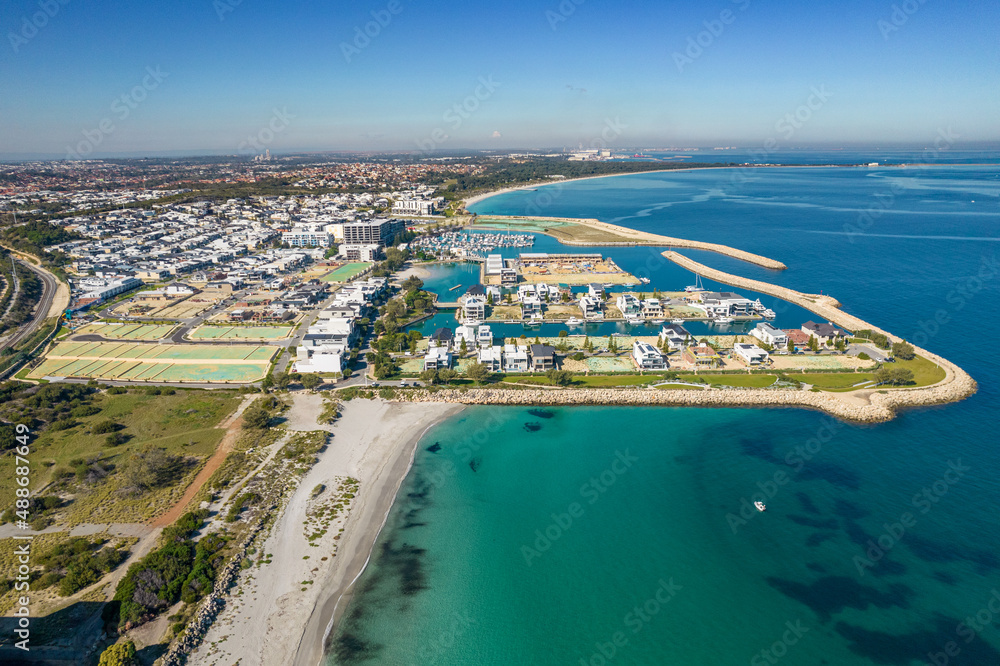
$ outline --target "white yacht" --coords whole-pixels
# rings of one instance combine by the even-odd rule
[[[759,500],[758,500],[754,502],[755,509],[756,508],[759,512],[763,512],[766,510],[766,506],[763,501]]]
[[[579,326],[583,324],[583,321],[575,317],[571,317],[566,321],[566,325],[571,326]]]

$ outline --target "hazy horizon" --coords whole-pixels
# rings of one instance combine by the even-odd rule
[[[830,7],[734,0],[696,6],[673,3],[643,8],[571,0],[472,7],[459,2],[414,8],[405,0],[382,0],[351,6],[298,6],[228,0],[121,6],[103,0],[88,4],[59,0],[13,0],[0,9],[6,44],[0,47],[0,82],[9,93],[0,102],[7,131],[0,145],[1,156],[93,157],[102,155],[225,154],[418,151],[429,154],[467,149],[523,149],[527,146],[597,147],[654,146],[700,147],[841,144],[930,146],[941,131],[968,142],[1000,141],[1000,45],[1000,7],[952,7],[933,3],[867,3],[856,0]]]

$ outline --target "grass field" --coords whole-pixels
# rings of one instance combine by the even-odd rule
[[[758,374],[750,375],[742,374],[716,375],[703,373],[699,375],[681,375],[677,378],[682,381],[690,381],[696,378],[702,379],[710,385],[713,384],[724,386],[747,388],[763,388],[773,385],[777,379],[776,375],[764,374]]]
[[[85,522],[138,522],[151,517],[169,504],[173,495],[183,491],[184,482],[163,485],[136,497],[122,495],[117,474],[132,453],[154,447],[164,449],[168,454],[189,457],[180,477],[186,478],[194,472],[198,462],[211,454],[225,432],[215,426],[239,404],[241,397],[234,391],[179,391],[173,395],[149,395],[135,392],[119,395],[101,395],[94,398],[93,405],[102,409],[99,414],[74,419],[78,425],[63,431],[45,431],[32,442],[31,488],[40,489],[71,468],[70,462],[76,460],[97,460],[115,466],[110,475],[96,482],[79,484],[74,500],[65,510],[65,519],[70,525]],[[108,419],[125,427],[120,432],[129,437],[127,443],[114,447],[106,446],[106,434],[91,433],[94,424]],[[14,486],[13,457],[5,456],[0,459],[0,496],[12,496]]]
[[[325,282],[346,282],[367,269],[372,264],[369,262],[353,262],[340,267],[330,272],[320,279]]]
[[[95,323],[93,323],[72,331],[74,335],[96,334],[111,339],[146,340],[158,340],[166,338],[176,327],[172,325]]]
[[[134,380],[186,382],[248,382],[258,380],[266,374],[270,360],[279,351],[279,347],[250,345],[175,345],[128,343],[61,342],[48,354],[43,362],[28,374],[28,378],[57,377],[73,377],[115,380]]]
[[[198,327],[189,333],[188,337],[194,340],[202,340],[206,339],[217,340],[256,340],[267,341],[283,339],[289,337],[295,330],[293,326],[226,326],[204,325]]]

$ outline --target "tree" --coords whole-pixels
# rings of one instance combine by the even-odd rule
[[[545,375],[552,383],[561,386],[567,386],[572,383],[573,379],[572,373],[564,370],[559,370],[554,368],[547,371]]]
[[[402,284],[403,290],[407,292],[415,292],[421,290],[425,283],[419,278],[415,276],[409,276]]]
[[[788,352],[790,353],[794,353],[795,349],[795,345],[792,339],[788,338],[787,344],[786,347]]]
[[[847,344],[843,337],[838,337],[835,343],[835,347],[838,351],[842,352],[846,352]]]
[[[466,377],[476,383],[477,385],[482,383],[488,379],[491,373],[489,369],[485,364],[477,362],[469,365],[465,372]]]
[[[878,384],[899,385],[905,385],[914,382],[914,375],[911,370],[903,368],[889,368],[881,367],[874,374],[874,379]]]
[[[136,647],[132,640],[126,640],[125,642],[113,644],[103,651],[100,656],[98,666],[134,666],[136,663]]]
[[[290,375],[286,372],[282,372],[274,375],[274,383],[277,388],[282,389],[287,389],[291,381]]]
[[[274,385],[274,380],[271,374],[268,374],[262,379],[261,384],[261,391],[265,392]]]
[[[269,413],[261,407],[257,406],[251,406],[243,413],[242,429],[254,429],[263,430],[269,428],[271,418]]]
[[[137,495],[161,486],[177,477],[183,468],[183,459],[178,456],[169,455],[163,449],[153,448],[146,451],[132,454],[122,467],[120,473],[122,489],[126,492]]]
[[[563,338],[568,337],[568,331],[564,330],[560,330],[558,334],[558,337]]]
[[[809,347],[811,351],[818,353],[819,351],[819,343],[817,337],[811,334],[809,341]]]
[[[489,292],[487,295],[487,305],[492,306],[494,305],[494,297],[493,292]]]
[[[301,380],[300,380],[304,388],[311,390],[316,388],[325,382],[323,378],[314,373],[302,374]]]
[[[463,337],[461,341],[460,348],[460,354],[463,356],[467,354],[468,350],[467,346],[466,339]]]
[[[904,341],[900,341],[892,344],[892,355],[903,360],[909,360],[915,358],[915,351],[912,345]]]
[[[432,385],[438,383],[438,371],[434,369],[428,369],[421,372],[420,377],[424,382]]]
[[[454,369],[448,368],[443,368],[437,371],[439,379],[444,383],[449,383],[457,377],[458,373]]]
[[[534,340],[534,344],[539,345],[541,344],[540,339],[537,335]]]

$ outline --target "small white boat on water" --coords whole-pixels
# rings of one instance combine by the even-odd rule
[[[766,506],[763,501],[758,500],[754,502],[755,509],[756,508],[759,512],[763,512],[766,510]]]
[[[705,291],[701,279],[700,275],[696,274],[696,280],[694,285],[690,285],[685,287],[685,292],[698,292]]]
[[[569,326],[579,326],[583,324],[583,321],[575,317],[571,317],[565,322]]]
[[[677,318],[678,319],[672,319],[671,322],[673,324],[684,324],[686,320]]]
[[[656,325],[662,325],[665,321],[661,319],[654,319],[649,321],[651,322],[649,323]]]
[[[776,319],[776,314],[773,310],[769,309],[765,309],[761,314],[762,317],[766,319]]]
[[[733,319],[729,317],[720,317],[713,319],[714,323],[721,324],[729,324],[733,323]]]

